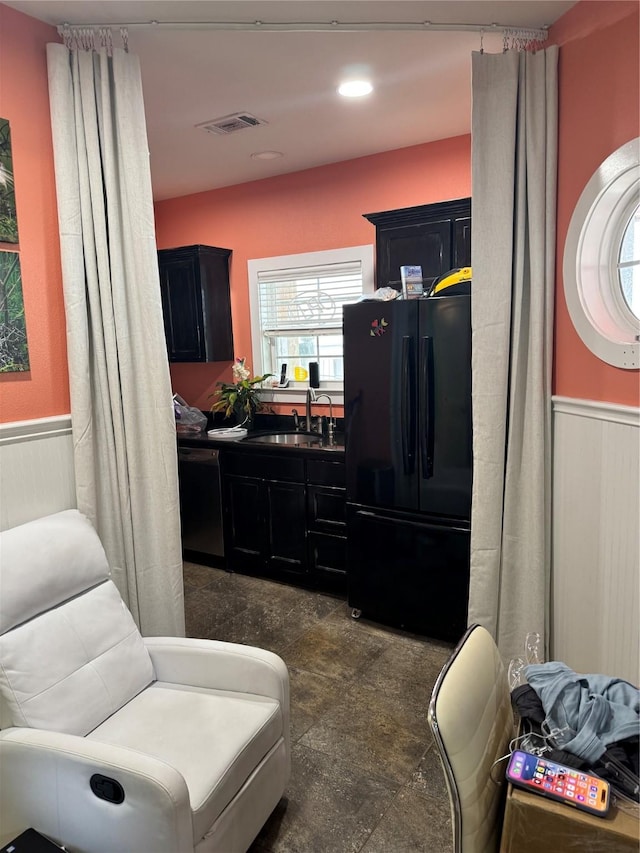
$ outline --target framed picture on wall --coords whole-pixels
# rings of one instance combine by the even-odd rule
[[[22,372],[30,370],[20,265],[20,255],[16,252],[0,251],[0,373]]]
[[[15,198],[11,139],[9,121],[0,117],[0,242],[11,243],[18,243],[18,231]]]

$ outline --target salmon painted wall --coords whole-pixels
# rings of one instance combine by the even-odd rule
[[[232,249],[231,266],[231,293],[235,356],[246,356],[250,364],[252,358],[247,263],[251,259],[375,243],[375,230],[362,214],[469,196],[471,191],[470,162],[470,135],[454,138],[370,156],[277,177],[160,202],[155,205],[158,247],[165,248],[201,243]],[[231,381],[230,363],[171,365],[173,388],[192,405],[208,408],[218,380]],[[279,411],[290,411],[290,407],[281,406]]]
[[[168,247],[199,242],[232,248],[232,303],[236,354],[251,357],[246,261],[250,258],[309,251],[373,242],[374,230],[361,214],[464,196],[470,194],[470,137],[465,136],[160,203],[156,208],[159,247]],[[572,326],[564,300],[561,275],[563,250],[569,220],[577,199],[596,167],[615,149],[638,134],[638,3],[632,2],[582,0],[551,28],[552,41],[560,45],[559,146],[555,393],[572,397],[639,405],[639,372],[623,371],[600,362],[583,345]],[[0,423],[68,413],[69,405],[65,332],[45,54],[45,43],[59,40],[53,28],[0,4],[0,115],[11,122],[20,244],[1,248],[20,251],[31,367],[30,373],[0,375]],[[230,364],[173,366],[174,387],[192,402],[206,409],[217,379],[230,377]]]
[[[66,340],[49,106],[46,60],[46,43],[60,41],[55,29],[0,4],[0,117],[9,120],[12,140],[15,192],[20,244],[0,244],[0,250],[19,250],[30,362],[30,372],[0,374],[0,422],[26,420],[68,413],[70,409],[66,349]]]
[[[573,327],[565,301],[562,274],[564,245],[571,216],[582,191],[598,166],[615,150],[640,133],[640,105],[639,2],[617,2],[613,0],[591,0],[576,5],[550,29],[551,41],[559,45],[559,120],[556,301],[554,390],[557,395],[637,406],[640,402],[640,371],[616,368],[601,361],[587,349]]]

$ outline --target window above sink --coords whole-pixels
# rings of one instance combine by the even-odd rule
[[[372,244],[341,249],[252,260],[248,262],[254,371],[280,376],[283,364],[287,365],[288,388],[269,390],[267,400],[274,402],[299,402],[299,394],[308,386],[309,362],[319,362],[320,390],[341,394],[343,385],[342,306],[358,300],[363,293],[372,292],[374,288],[373,260],[374,250]]]

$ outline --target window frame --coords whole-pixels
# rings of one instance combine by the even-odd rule
[[[260,322],[258,273],[287,269],[324,266],[360,260],[362,273],[363,293],[371,293],[374,289],[374,244],[367,244],[358,246],[254,259],[247,261],[250,305],[251,336],[253,357],[252,374],[259,375],[265,372],[262,356],[262,331]],[[261,398],[270,402],[300,402],[304,399],[308,382],[297,382],[290,377],[288,389],[261,389]],[[321,381],[320,386],[323,391],[331,392],[335,402],[341,403],[343,392],[343,383]]]
[[[620,260],[619,256],[624,238],[631,223],[636,217],[640,222],[640,191],[635,199],[630,200],[626,217],[621,217],[621,224],[619,240],[617,240],[618,252],[618,257],[614,258],[614,276],[618,284],[616,291],[618,297],[621,310],[630,311],[636,320],[640,320],[628,304],[623,292],[620,271]],[[631,262],[627,268],[633,266],[640,267],[640,258]]]
[[[618,271],[618,262],[621,243],[632,212],[638,204],[640,189],[640,138],[635,138],[612,153],[597,169],[585,187],[573,212],[566,238],[563,261],[563,280],[566,302],[573,325],[587,348],[604,362],[623,369],[637,369],[640,365],[640,323],[627,304],[622,293]]]

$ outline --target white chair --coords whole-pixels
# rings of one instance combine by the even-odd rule
[[[246,851],[281,797],[290,774],[289,706],[288,672],[282,660],[270,652],[237,644],[180,638],[142,638],[110,577],[106,557],[94,528],[80,512],[71,509],[0,533],[0,691],[4,705],[0,738],[0,832],[4,843],[30,826],[73,851],[88,853],[197,853]]]
[[[444,770],[451,806],[455,853],[495,853],[499,849],[504,803],[506,762],[493,766],[495,761],[507,754],[509,741],[514,735],[514,722],[506,673],[494,641],[485,628],[475,625],[468,629],[436,680],[429,705],[428,719]]]

